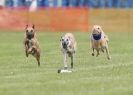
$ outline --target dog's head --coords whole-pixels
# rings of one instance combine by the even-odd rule
[[[98,25],[94,25],[92,30],[92,34],[94,39],[97,40],[101,39],[102,32],[103,32],[102,28]]]
[[[32,27],[29,27],[27,24],[25,29],[26,33],[26,38],[30,40],[31,39],[35,37],[35,25],[32,25]]]
[[[102,33],[102,29],[101,26],[97,25],[94,25],[92,30],[92,34],[98,35]]]
[[[61,36],[60,42],[61,40],[62,47],[65,49],[67,49],[70,42],[70,39],[67,37],[63,36],[62,38]]]

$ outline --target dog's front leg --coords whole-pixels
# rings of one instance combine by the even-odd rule
[[[40,55],[36,57],[38,64],[39,67],[40,65]]]
[[[92,48],[92,56],[94,56],[94,48]]]
[[[65,51],[64,56],[64,69],[67,69],[67,53]]]

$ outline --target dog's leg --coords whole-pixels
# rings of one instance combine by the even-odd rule
[[[34,50],[34,54],[33,54],[35,57],[37,61],[39,67],[40,65],[40,53],[39,52]]]
[[[94,55],[94,48],[92,48],[92,52],[93,50],[92,55],[93,57]]]
[[[34,48],[30,47],[27,52],[29,53],[27,54],[31,54],[33,49]]]
[[[73,54],[71,54],[71,68],[73,68]]]
[[[25,52],[27,58],[29,54],[28,53],[28,49],[27,42],[25,42],[24,46],[25,44]]]
[[[26,57],[28,57],[28,55],[29,55],[27,50],[25,50]]]
[[[99,54],[100,56],[99,49],[95,50],[97,51],[97,53],[96,57],[98,57]]]
[[[108,48],[108,46],[105,47],[107,58],[109,61],[111,59]]]
[[[64,56],[64,69],[67,69],[67,53],[65,51]]]
[[[39,68],[40,66],[40,56],[36,57],[38,64]]]
[[[101,48],[101,50],[104,54],[104,48]]]

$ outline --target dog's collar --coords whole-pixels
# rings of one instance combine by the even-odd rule
[[[100,34],[96,35],[98,34],[92,34],[94,39],[96,40],[100,40],[101,38],[101,32]]]

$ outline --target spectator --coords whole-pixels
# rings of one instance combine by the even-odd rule
[[[5,5],[5,0],[0,0],[0,8],[3,8]]]
[[[32,2],[32,0],[25,0],[25,4],[26,6],[30,6]]]
[[[32,2],[30,6],[29,11],[31,11],[32,12],[37,10],[37,0],[32,0]]]
[[[20,1],[16,0],[13,0],[13,7],[18,7],[18,2]]]
[[[6,6],[9,7],[13,7],[13,0],[6,0]]]

